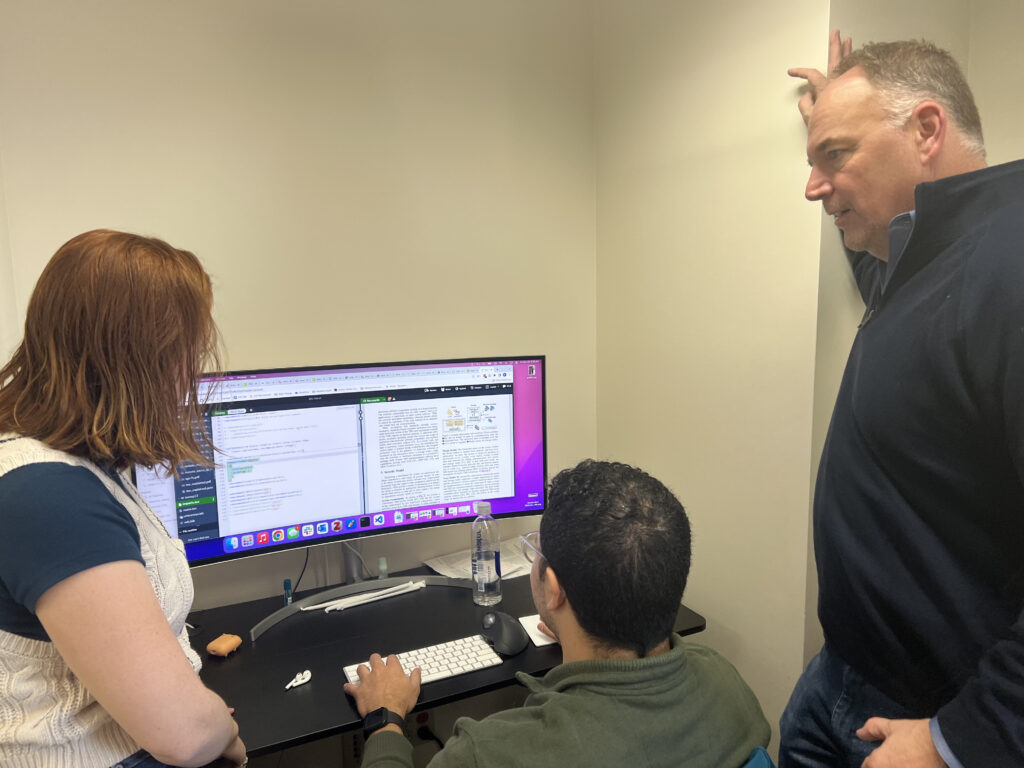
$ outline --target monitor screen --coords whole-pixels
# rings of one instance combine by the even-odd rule
[[[326,366],[230,372],[203,377],[199,391],[205,402],[205,425],[216,451],[209,454],[216,466],[181,465],[176,478],[166,471],[135,467],[136,486],[173,535],[183,540],[189,564],[197,565],[353,537],[467,521],[474,515],[474,502],[489,501],[495,518],[543,512],[546,475],[544,356]]]

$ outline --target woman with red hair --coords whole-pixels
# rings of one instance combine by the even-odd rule
[[[229,708],[197,676],[200,664],[184,629],[194,592],[181,542],[172,538],[124,473],[133,464],[172,470],[185,460],[206,463],[197,381],[205,363],[216,358],[217,331],[212,316],[211,281],[195,256],[157,239],[99,229],[75,237],[60,248],[42,272],[28,306],[24,339],[0,374],[0,594],[0,764],[7,766],[67,766],[142,768],[162,765],[199,766],[221,758],[232,765],[244,765],[247,757]]]

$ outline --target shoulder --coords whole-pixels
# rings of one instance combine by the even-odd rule
[[[1015,325],[1024,314],[1024,293],[1019,289],[1024,280],[1024,201],[1015,201],[986,217],[973,231],[963,270],[963,291],[966,311],[982,315],[1012,313],[1005,318]]]
[[[759,709],[755,695],[736,667],[723,655],[711,648],[696,643],[681,641],[686,657],[686,666],[687,674],[703,695],[712,696],[716,694],[738,702],[751,702]]]
[[[30,483],[34,483],[45,486],[56,484],[62,486],[87,487],[94,485],[103,489],[103,485],[91,470],[86,467],[59,460],[48,456],[46,460],[30,460],[12,468],[0,476],[0,489],[23,487]]]
[[[1019,238],[1024,229],[1024,200],[1014,199],[1006,202],[1006,204],[990,212],[974,229],[978,239],[978,248],[985,253],[998,254],[1018,254],[1024,251],[1024,243]]]
[[[111,494],[100,479],[88,468],[55,461],[29,463],[0,475],[0,522],[5,534],[0,540],[0,577],[14,598],[31,611],[42,592],[70,575],[102,563],[128,559],[142,561],[138,529],[131,515]]]
[[[708,671],[710,673],[716,673],[739,677],[739,673],[728,659],[717,651],[709,647],[697,643],[680,640],[679,642],[685,655],[688,668],[696,668]]]
[[[96,474],[88,468],[55,461],[29,463],[0,475],[0,507],[5,529],[10,524],[53,530],[54,525],[77,527],[74,521],[86,518],[128,528],[138,533],[130,513],[115,498]]]
[[[0,472],[7,471],[15,467],[37,463],[54,462],[74,465],[82,463],[83,459],[78,459],[63,451],[51,447],[36,439],[11,432],[0,432]]]
[[[701,670],[708,674],[723,674],[730,677],[734,676],[739,677],[739,673],[727,658],[712,648],[696,643],[684,641],[679,641],[686,659],[687,668],[693,670]]]
[[[1019,257],[1024,250],[1024,241],[1021,237],[1024,229],[1024,185],[1017,185],[1011,188],[1006,186],[1003,180],[996,178],[990,184],[979,188],[978,198],[969,205],[969,213],[963,213],[965,240],[968,244],[970,258],[975,261],[983,261],[987,263],[1001,263],[1005,269],[1019,268],[1021,259]]]
[[[708,723],[715,722],[722,730],[729,729],[754,737],[757,745],[767,746],[772,731],[765,717],[758,698],[740,673],[728,659],[713,649],[694,643],[684,643],[687,659],[688,685],[694,701],[699,701],[703,719]]]

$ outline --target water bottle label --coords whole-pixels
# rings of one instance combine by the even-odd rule
[[[494,554],[494,563],[495,573],[499,579],[501,577],[500,556],[500,551],[496,550]]]

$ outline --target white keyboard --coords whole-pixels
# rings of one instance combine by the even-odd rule
[[[501,664],[502,660],[482,636],[476,635],[444,643],[402,653],[396,654],[407,674],[417,667],[421,668],[421,682],[426,683]],[[360,683],[356,669],[363,664],[369,665],[369,661],[345,666],[343,670],[347,680],[356,684]]]

